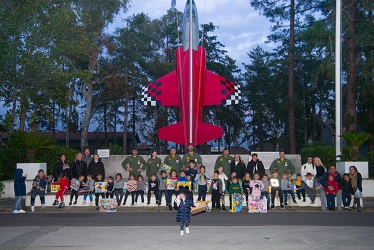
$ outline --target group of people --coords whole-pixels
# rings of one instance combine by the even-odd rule
[[[267,199],[269,209],[273,209],[275,205],[275,198],[278,194],[281,209],[288,205],[288,196],[291,196],[292,202],[296,203],[296,196],[299,201],[305,202],[307,195],[313,205],[318,191],[321,198],[322,210],[335,210],[335,198],[339,212],[343,207],[350,212],[350,203],[352,198],[361,212],[359,198],[356,191],[362,192],[362,178],[353,165],[348,173],[341,176],[333,165],[327,170],[318,157],[308,159],[294,179],[291,178],[295,173],[295,168],[291,161],[285,157],[284,151],[279,152],[279,158],[273,161],[269,169],[271,176],[266,175],[264,164],[258,159],[258,154],[252,154],[252,159],[246,165],[239,155],[230,156],[227,148],[216,160],[213,177],[208,176],[200,155],[194,151],[193,145],[188,145],[188,151],[182,158],[176,154],[176,149],[172,148],[169,155],[164,159],[164,163],[173,169],[169,172],[161,169],[162,161],[154,150],[147,161],[140,157],[136,149],[132,149],[132,155],[126,158],[122,164],[123,168],[130,173],[126,185],[121,173],[105,178],[105,167],[96,153],[92,157],[89,149],[77,154],[75,159],[70,165],[65,155],[60,155],[53,172],[54,184],[60,184],[60,189],[57,193],[53,205],[57,205],[61,208],[65,207],[64,196],[70,188],[70,182],[72,178],[79,180],[80,185],[78,190],[71,190],[69,205],[76,205],[79,195],[83,195],[83,205],[89,197],[90,205],[93,205],[93,196],[95,196],[95,203],[97,210],[100,197],[116,199],[118,206],[126,205],[129,196],[131,196],[131,206],[137,205],[138,201],[144,206],[145,202],[144,196],[147,195],[147,206],[151,201],[151,197],[155,198],[156,204],[161,205],[163,195],[167,205],[172,211],[172,199],[181,193],[185,194],[190,204],[194,207],[194,199],[192,183],[197,183],[198,189],[197,201],[205,201],[207,192],[211,192],[212,210],[226,210],[225,197],[227,193],[231,195],[238,193],[244,194],[247,202],[251,194],[252,199]],[[35,197],[39,195],[43,209],[45,205],[45,193],[51,180],[41,169],[34,179],[31,192],[31,211],[35,210]],[[25,195],[26,190],[16,187],[25,178],[18,168],[15,173],[15,188],[17,197],[14,212],[23,211],[20,207],[19,195]],[[106,193],[95,193],[94,182],[103,182],[106,181]],[[169,189],[168,180],[190,184]]]

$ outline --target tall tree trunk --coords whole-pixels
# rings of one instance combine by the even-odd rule
[[[70,147],[69,142],[70,138],[69,140],[69,134],[70,118],[70,105],[67,105],[65,109],[65,115],[66,131],[66,139],[65,137],[66,144],[66,148],[69,148]],[[68,102],[69,104],[69,101]]]
[[[81,148],[83,152],[84,148],[88,146],[87,136],[88,134],[90,122],[93,114],[93,92],[94,84],[97,82],[93,81],[90,83],[84,83],[83,90],[82,92],[86,102],[86,106],[84,118],[83,122],[83,126],[81,134]],[[94,75],[96,70],[96,74],[100,73],[100,69],[98,63],[98,52],[95,51],[90,58],[89,65],[89,69],[92,75]]]
[[[9,128],[9,132],[13,132],[14,131],[14,127],[16,114],[17,100],[16,95],[14,95],[12,103],[11,116],[12,121]]]
[[[317,132],[317,128],[316,113],[316,102],[315,104],[314,99],[313,97],[312,104],[312,124],[313,128],[312,137],[313,145],[316,141],[317,135],[316,136]]]
[[[86,89],[82,90],[86,93],[84,95],[86,96],[85,101],[86,99],[86,106],[81,135],[81,148],[83,152],[84,148],[88,146],[87,138],[90,122],[92,115],[92,111],[93,91],[93,84],[87,84],[87,91]]]
[[[26,82],[23,81],[22,84],[22,89],[20,97],[20,103],[19,120],[20,124],[19,125],[19,130],[21,131],[25,131],[26,121],[26,114],[28,106],[27,93],[27,87]]]
[[[346,99],[347,111],[346,118],[347,124],[346,130],[352,132],[357,131],[357,94],[356,87],[357,89],[356,74],[356,43],[355,39],[356,33],[356,6],[354,0],[350,0],[347,4],[348,18],[349,18],[347,43],[348,47],[347,70],[347,92]]]
[[[103,109],[103,120],[104,132],[104,136],[105,146],[108,146],[108,134],[107,119],[107,104],[104,104]]]
[[[123,133],[123,153],[126,154],[127,154],[127,140],[128,126],[129,104],[129,96],[130,98],[129,90],[127,89],[125,94],[125,98],[124,115],[124,120],[123,124],[124,128]],[[125,70],[125,83],[128,88],[129,88],[128,72],[128,68],[126,65]]]
[[[295,0],[291,0],[290,7],[290,37],[289,41],[288,64],[289,64],[288,71],[289,77],[288,86],[289,108],[288,112],[289,146],[289,153],[294,154],[296,153],[296,143],[295,126],[294,93],[294,80],[295,82],[294,73],[294,66],[295,60],[294,56],[295,50]]]
[[[52,114],[53,118],[52,125],[52,129],[53,139],[56,139],[56,104],[54,99],[53,101]]]
[[[115,105],[114,110],[114,119],[113,124],[114,122],[113,126],[114,134],[114,145],[118,144],[117,143],[117,108]]]
[[[262,151],[263,151],[264,145],[263,126],[263,122],[262,115],[258,115],[258,136],[259,142],[258,140],[259,150]]]

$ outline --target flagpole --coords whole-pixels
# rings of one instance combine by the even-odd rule
[[[342,4],[341,0],[336,0],[336,25],[335,30],[336,34],[335,35],[335,140],[336,152],[336,156],[341,155],[341,137],[340,139],[341,131],[341,21],[342,9]]]
[[[193,143],[192,132],[193,127],[192,129],[193,124],[192,121],[193,117],[192,113],[193,107],[193,63],[192,65],[193,59],[193,34],[192,29],[193,25],[192,10],[193,10],[192,6],[193,0],[190,0],[190,19],[189,32],[189,36],[190,62],[190,66],[189,64],[190,70],[190,91],[189,110],[189,120],[190,118],[189,125],[189,139],[190,143]]]

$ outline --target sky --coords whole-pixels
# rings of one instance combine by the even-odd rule
[[[274,44],[266,44],[267,37],[270,33],[270,24],[268,20],[257,11],[252,8],[250,4],[250,0],[195,0],[198,12],[200,24],[205,23],[213,22],[214,25],[219,27],[214,34],[221,43],[224,44],[229,56],[234,59],[239,67],[243,70],[242,63],[248,64],[249,60],[247,54],[249,51],[257,46],[261,46],[266,50],[273,50]],[[118,27],[124,27],[123,19],[125,19],[133,14],[137,14],[143,12],[147,14],[154,19],[158,18],[164,15],[171,6],[171,0],[132,0],[131,5],[127,13],[122,13],[117,16],[113,23],[108,26],[108,32],[111,33]],[[187,0],[177,0],[176,8],[182,13]]]

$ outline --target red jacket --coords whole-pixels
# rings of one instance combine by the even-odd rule
[[[327,188],[324,188],[325,193],[328,194],[334,194],[334,195],[339,191],[339,187],[338,182],[334,180],[335,181],[326,181],[326,183],[328,186],[332,186],[333,187],[333,191],[331,191]]]
[[[64,177],[64,178],[54,183],[55,184],[59,184],[60,186],[60,190],[67,189],[69,189],[70,185],[70,182],[68,178],[66,177]]]

